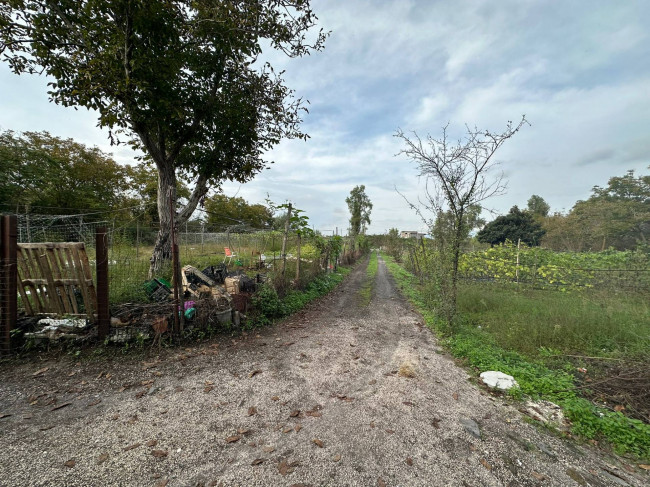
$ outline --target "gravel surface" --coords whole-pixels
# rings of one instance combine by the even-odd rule
[[[478,387],[436,344],[435,338],[399,294],[381,258],[370,304],[365,307],[358,291],[366,278],[364,265],[358,266],[341,287],[288,320],[246,336],[209,341],[192,348],[155,350],[146,356],[102,357],[78,363],[69,358],[15,362],[0,366],[0,486],[418,486],[649,485],[648,475],[623,461],[589,446],[574,444],[529,424],[514,406]]]

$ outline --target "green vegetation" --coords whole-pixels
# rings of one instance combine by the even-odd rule
[[[378,260],[376,252],[372,252],[370,256],[369,262],[366,271],[366,278],[360,290],[360,294],[364,305],[369,305],[372,297],[372,291],[374,287],[375,279],[377,273],[378,267]]]
[[[647,302],[640,297],[623,297],[615,295],[583,295],[579,293],[565,294],[539,290],[517,291],[513,285],[485,284],[462,284],[459,288],[458,307],[459,321],[452,329],[434,312],[435,288],[420,285],[419,280],[389,257],[385,257],[387,265],[403,292],[422,315],[426,323],[440,338],[453,355],[464,360],[477,374],[487,370],[498,370],[514,376],[521,388],[510,393],[515,397],[527,396],[550,400],[559,404],[572,424],[572,433],[586,439],[605,439],[619,453],[628,453],[644,459],[650,458],[650,425],[627,417],[621,413],[598,407],[579,395],[573,374],[575,367],[561,356],[565,354],[594,354],[623,357],[648,358],[650,330]]]
[[[650,290],[650,255],[644,247],[636,250],[619,251],[611,249],[603,252],[557,252],[547,249],[522,245],[519,249],[511,241],[506,243],[486,250],[468,252],[462,255],[459,264],[459,272],[462,277],[474,279],[483,279],[507,282],[517,281],[530,283],[537,287],[557,288],[562,291],[571,291],[590,288]]]
[[[273,320],[285,317],[298,311],[311,301],[326,294],[339,284],[350,271],[350,268],[339,267],[338,271],[334,273],[324,274],[315,278],[306,286],[304,290],[293,290],[289,292],[281,299],[276,291],[271,285],[264,285],[261,290],[253,296],[253,305],[255,309],[255,314],[246,325],[250,327],[269,325]]]

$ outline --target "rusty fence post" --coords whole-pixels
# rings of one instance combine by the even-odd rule
[[[9,353],[11,348],[11,330],[16,327],[17,317],[17,219],[15,215],[6,215],[1,217],[0,222],[0,331],[0,354]]]
[[[108,336],[110,328],[109,301],[108,264],[108,236],[106,227],[98,227],[96,230],[96,266],[97,288],[97,294],[98,338],[103,339]]]

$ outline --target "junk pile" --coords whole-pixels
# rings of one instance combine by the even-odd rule
[[[86,318],[73,317],[60,319],[48,318],[37,318],[36,324],[32,323],[32,328],[38,331],[24,332],[24,338],[36,344],[51,341],[57,342],[72,341],[78,341],[87,338],[90,324]]]
[[[217,328],[233,326],[239,326],[249,312],[252,294],[265,279],[264,275],[258,273],[254,280],[241,271],[228,273],[224,263],[200,269],[189,265],[183,267],[181,271],[182,307],[178,307],[176,311],[184,317],[184,329],[200,328],[210,326]],[[110,342],[123,343],[134,340],[158,339],[162,333],[172,328],[173,317],[175,310],[173,298],[173,284],[161,277],[144,282],[143,289],[150,303],[125,303],[111,307],[111,324],[108,338]],[[41,316],[20,316],[17,325],[25,340],[35,344],[54,342],[62,343],[83,341],[97,336],[97,328],[91,319],[79,315],[59,317]]]

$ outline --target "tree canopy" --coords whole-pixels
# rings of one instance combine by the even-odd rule
[[[129,171],[115,162],[110,155],[104,153],[96,147],[89,147],[69,139],[63,139],[44,132],[27,132],[20,134],[10,131],[0,132],[0,210],[46,214],[68,214],[89,213],[88,220],[105,218],[115,210],[136,204],[129,195]]]
[[[370,216],[373,206],[369,198],[365,192],[365,185],[354,186],[350,193],[350,196],[345,199],[350,213],[350,234],[354,236],[364,234],[368,225],[371,223]]]
[[[532,213],[520,210],[517,206],[513,206],[507,215],[500,216],[486,225],[477,235],[477,239],[481,242],[488,243],[492,245],[503,243],[507,240],[517,243],[520,239],[521,242],[531,246],[539,245],[540,240],[545,233],[541,223],[535,220]]]
[[[170,257],[170,232],[172,227],[186,222],[211,185],[218,185],[225,179],[246,182],[268,164],[263,154],[283,138],[307,138],[300,128],[303,104],[269,63],[259,63],[263,45],[292,57],[298,57],[323,47],[326,36],[322,31],[308,37],[318,21],[307,0],[227,0],[216,2],[209,0],[153,0],[137,2],[129,0],[90,0],[75,2],[25,0],[0,4],[0,53],[16,74],[44,73],[53,78],[49,93],[52,100],[65,106],[81,106],[97,111],[100,126],[109,128],[112,142],[123,139],[144,152],[146,159],[154,163],[158,171],[158,204],[160,231],[152,258],[152,271],[159,269],[163,260]],[[170,201],[176,202],[176,180],[179,175],[193,179],[194,189],[185,206],[172,218],[169,213]]]
[[[603,250],[611,246],[619,250],[631,249],[640,244],[647,244],[650,237],[650,175],[637,175],[631,170],[624,175],[610,178],[606,187],[595,186],[592,190],[592,195],[586,200],[578,201],[567,215],[556,214],[544,220],[544,224],[548,232],[543,240],[543,244],[557,250]]]
[[[271,227],[273,222],[273,214],[271,210],[265,206],[260,204],[249,205],[242,197],[231,197],[221,194],[216,194],[205,199],[205,207],[207,215],[207,222],[211,229],[222,229],[230,227],[240,227],[252,229],[267,229]]]
[[[527,210],[536,217],[547,217],[550,210],[550,206],[541,196],[537,195],[532,195],[527,202]]]

